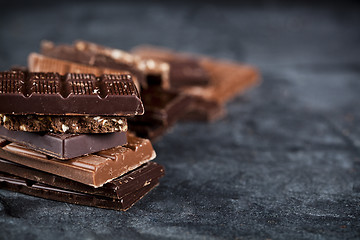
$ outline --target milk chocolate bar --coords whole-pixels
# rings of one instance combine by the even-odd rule
[[[133,61],[131,61],[131,56],[127,56],[131,54],[129,54],[123,58],[126,61],[121,61],[115,60],[112,56],[101,54],[95,53],[91,51],[87,51],[78,46],[78,47],[62,44],[64,45],[56,45],[52,42],[48,41],[42,41],[41,46],[41,54],[45,56],[57,59],[63,60],[88,66],[110,69],[115,69],[121,71],[127,71],[131,73],[138,83],[144,84],[145,78],[144,73],[135,66]]]
[[[37,53],[31,53],[28,57],[28,67],[30,72],[56,72],[62,75],[69,73],[82,73],[93,74],[99,76],[105,74],[122,75],[131,74],[131,72],[123,69],[113,69],[106,67],[101,67],[93,66],[77,63],[70,61],[62,60],[45,56]],[[140,90],[140,85],[137,77],[134,75],[132,79],[138,90]],[[14,70],[22,70],[21,68],[15,69]]]
[[[109,209],[126,211],[128,209],[135,203],[148,193],[153,188],[158,185],[158,180],[156,179],[149,182],[149,184],[137,190],[129,192],[128,194],[124,196],[120,199],[116,199],[95,195],[77,192],[76,191],[66,190],[59,188],[39,183],[35,183],[28,180],[0,172],[0,188],[8,190],[22,193],[30,195],[47,199],[75,204]]]
[[[250,66],[226,61],[210,59],[211,58],[201,58],[201,64],[204,68],[210,74],[211,80],[208,86],[202,87],[190,86],[182,89],[184,93],[202,98],[208,101],[212,101],[216,102],[220,104],[224,104],[233,98],[237,95],[242,93],[255,85],[259,84],[260,77],[258,71],[254,68]]]
[[[15,143],[10,143],[4,140],[1,141],[2,146],[0,149],[0,157],[7,160],[29,167],[70,179],[88,185],[95,187],[100,187],[106,183],[134,169],[155,158],[156,154],[149,140],[136,137],[132,135],[128,135],[128,142],[125,146],[120,146],[110,149],[64,161],[53,158]]]
[[[126,144],[127,140],[126,132],[120,132],[101,134],[58,134],[41,132],[43,133],[35,133],[19,131],[11,131],[0,125],[0,137],[9,141],[21,144],[47,155],[59,159],[69,159],[97,152]]]
[[[55,133],[108,133],[121,131],[126,132],[127,130],[127,122],[126,118],[113,116],[109,117],[105,116],[76,116],[36,115],[8,115],[0,114],[0,124],[6,128],[13,131],[42,132],[48,131]]]
[[[150,162],[120,177],[115,179],[101,187],[96,188],[74,181],[58,176],[34,169],[2,159],[0,159],[0,166],[1,172],[6,173],[31,181],[67,190],[107,197],[116,199],[120,199],[131,192],[139,189],[150,184],[151,181],[160,179],[164,174],[164,168],[160,165],[154,162]]]
[[[60,75],[56,73],[44,73],[32,72],[28,73],[12,71],[14,72],[0,72],[0,113],[5,114],[29,114],[52,115],[93,115],[97,116],[101,115],[122,116],[140,115],[144,113],[144,109],[138,92],[132,80],[131,75],[111,75],[107,74],[97,77],[92,74],[80,74],[70,73],[66,75]]]

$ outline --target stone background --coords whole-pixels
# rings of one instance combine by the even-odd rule
[[[321,2],[313,6],[299,2],[285,3],[261,1],[241,5],[229,2],[187,2],[170,3],[158,1],[151,4],[147,2],[81,2],[74,4],[68,1],[48,4],[12,3],[8,1],[1,10],[0,19],[0,67],[3,71],[15,64],[26,64],[26,56],[33,51],[38,51],[40,40],[46,39],[61,43],[70,43],[76,39],[83,39],[126,50],[143,43],[166,46],[181,51],[187,51],[254,64],[261,70],[263,81],[261,86],[235,99],[227,105],[228,117],[212,124],[196,123],[181,123],[154,145],[158,155],[156,161],[164,165],[167,172],[160,185],[126,213],[49,201],[0,189],[0,239],[238,239],[360,239],[360,92],[360,21],[359,6]]]

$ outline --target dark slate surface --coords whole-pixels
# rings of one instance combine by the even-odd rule
[[[160,186],[126,213],[60,203],[0,190],[0,239],[261,239],[356,239],[360,237],[360,68],[360,15],[358,6],[318,5],[313,7],[300,4],[282,6],[268,3],[240,6],[234,4],[196,3],[165,5],[160,2],[150,5],[143,3],[100,3],[88,3],[48,5],[9,5],[9,10],[3,8],[0,17],[0,67],[4,70],[15,64],[25,64],[27,55],[38,48],[40,39],[71,43],[74,39],[81,38],[118,48],[129,49],[137,44],[146,43],[166,46],[182,51],[189,51],[246,62],[258,66],[263,74],[263,85],[228,104],[229,116],[213,124],[191,123],[179,124],[155,146],[158,154],[157,161],[166,167],[167,173]]]

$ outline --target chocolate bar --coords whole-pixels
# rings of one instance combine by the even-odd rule
[[[42,41],[41,46],[41,54],[45,56],[53,58],[67,61],[85,65],[87,66],[91,66],[110,69],[114,69],[122,71],[127,71],[131,73],[137,82],[141,83],[141,84],[145,82],[145,78],[143,72],[137,68],[131,60],[131,59],[124,57],[125,61],[115,61],[112,57],[107,55],[94,53],[90,51],[83,51],[78,47],[67,45],[56,45],[52,42],[48,41]]]
[[[6,115],[0,114],[0,124],[6,128],[13,131],[42,132],[48,131],[55,133],[106,133],[117,132],[121,131],[126,132],[127,130],[127,122],[126,118],[121,117],[91,116],[62,116],[46,115],[48,116],[40,115]]]
[[[39,183],[34,183],[21,178],[4,173],[0,173],[0,188],[8,190],[22,193],[30,195],[47,199],[81,205],[90,206],[109,209],[126,211],[128,209],[135,203],[148,193],[153,188],[158,185],[158,180],[156,179],[149,182],[149,184],[135,191],[130,192],[126,195],[120,199],[115,199],[101,196],[82,193],[77,192],[63,189]]]
[[[117,199],[121,199],[130,192],[137,190],[149,184],[153,180],[157,180],[164,175],[164,170],[162,166],[154,162],[150,162],[120,177],[115,179],[101,187],[96,188],[74,181],[58,176],[34,169],[2,159],[0,159],[0,166],[1,172],[7,173],[27,180],[52,186],[63,189],[68,190],[102,196]]]
[[[0,125],[0,137],[9,141],[21,144],[52,157],[59,159],[68,159],[78,157],[83,155],[97,152],[126,144],[127,140],[126,132],[120,132],[101,134],[68,134],[42,133],[35,133],[19,131],[11,131]]]
[[[128,119],[131,123],[135,122],[140,123],[158,123],[164,125],[172,125],[183,115],[188,111],[189,106],[192,102],[190,98],[186,95],[181,94],[175,91],[159,89],[160,88],[150,88],[142,91],[141,95],[144,106],[146,106],[146,111],[144,115],[140,116],[132,117]]]
[[[162,135],[164,135],[168,129],[174,125],[179,119],[187,113],[191,105],[192,99],[187,96],[174,91],[166,90],[161,89],[152,87],[153,88],[145,89],[141,93],[143,102],[146,108],[146,111],[144,115],[131,118],[128,119],[129,129],[134,132],[139,136],[147,138],[154,140]]]
[[[237,95],[254,86],[259,83],[259,79],[260,77],[258,71],[254,68],[250,66],[229,62],[227,61],[215,60],[208,58],[201,58],[201,64],[211,76],[211,81],[209,85],[205,87],[195,87],[195,86],[183,88],[184,93],[202,98],[205,100],[212,101],[216,102],[220,104],[224,104],[230,100]]]
[[[152,58],[159,59],[170,62],[173,61],[186,62],[190,65],[194,64],[193,73],[199,72],[199,77],[201,71],[197,69],[196,64],[200,65],[200,68],[207,73],[209,80],[206,85],[194,84],[196,82],[179,85],[181,92],[193,97],[194,100],[190,108],[191,109],[181,120],[198,120],[213,121],[223,116],[225,111],[224,108],[225,103],[240,93],[259,83],[259,74],[257,70],[252,67],[236,63],[219,60],[215,60],[207,57],[199,56],[195,56],[187,54],[175,52],[170,50],[151,46],[141,46],[134,49],[132,52],[144,58]],[[183,78],[177,78],[175,74],[170,75],[170,82]],[[172,68],[181,73],[181,66]],[[189,76],[184,79],[191,79],[191,77]]]
[[[168,63],[154,59],[143,59],[121,50],[107,47],[97,44],[81,40],[76,40],[74,46],[77,50],[89,55],[98,56],[100,55],[105,56],[111,59],[106,65],[107,66],[112,62],[126,63],[136,68],[140,71],[145,75],[145,82],[142,82],[142,87],[146,88],[149,86],[159,86],[163,89],[170,89],[169,72],[170,67]]]
[[[148,58],[153,59],[161,60],[167,62],[170,67],[170,80],[172,88],[180,88],[185,86],[200,85],[207,85],[210,81],[210,77],[206,70],[201,66],[200,61],[196,58],[192,56],[183,54],[179,54],[167,49],[162,49],[149,46],[140,46],[133,49],[132,52],[137,55],[144,59]]]
[[[144,113],[144,109],[138,92],[131,78],[131,75],[110,75],[106,74],[96,78],[94,74],[78,74],[70,73],[66,75],[60,75],[56,73],[39,73],[31,72],[27,74],[23,72],[0,72],[0,109],[0,113],[5,114],[23,114],[58,115],[93,115],[97,116],[101,115],[122,116],[140,115]]]
[[[128,135],[128,142],[126,145],[117,147],[65,161],[62,161],[48,156],[15,143],[10,143],[4,140],[0,141],[0,157],[7,160],[29,167],[60,176],[95,187],[100,187],[106,183],[134,169],[155,158],[156,154],[149,140],[136,137],[132,135]]]
[[[187,112],[183,115],[181,117],[179,120],[184,121],[199,121],[212,122],[222,118],[226,115],[226,110],[223,104],[220,104],[214,101],[209,101],[197,96],[189,96],[187,97],[191,98],[191,102]]]
[[[77,63],[73,62],[49,57],[39,54],[35,53],[31,53],[28,57],[28,64],[30,72],[56,72],[62,75],[69,73],[82,73],[93,74],[99,76],[105,74],[121,75],[128,74],[132,73],[123,69],[114,69],[103,67],[99,67],[82,64]],[[136,76],[133,76],[133,81],[136,86],[139,91],[140,89],[140,85]],[[17,70],[16,68],[12,70]]]

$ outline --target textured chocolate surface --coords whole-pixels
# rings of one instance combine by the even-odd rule
[[[58,115],[113,115],[122,116],[143,114],[144,110],[140,97],[130,75],[113,75],[105,74],[99,77],[92,74],[80,74],[70,73],[66,75],[60,75],[56,73],[44,73],[32,72],[28,73],[12,71],[13,72],[0,72],[0,103],[0,113],[7,114],[35,114]]]
[[[120,177],[115,179],[101,187],[96,188],[58,176],[34,169],[2,159],[0,159],[0,172],[6,173],[35,182],[63,189],[79,192],[102,196],[116,199],[120,199],[131,192],[135,191],[147,185],[149,185],[152,180],[157,180],[164,175],[164,170],[162,166],[154,162],[150,162]]]
[[[8,115],[0,114],[0,124],[6,128],[10,130],[16,131],[39,132],[44,132],[46,131],[54,133],[104,133],[121,132],[127,131],[127,122],[126,118],[113,116],[109,117],[105,116],[67,116],[45,115]]]
[[[0,157],[10,161],[46,172],[60,176],[92,186],[96,187],[100,187],[106,183],[130,171],[155,158],[156,154],[149,140],[136,137],[130,135],[128,138],[128,142],[125,146],[120,146],[105,150],[96,153],[75,158],[65,161],[49,157],[49,156],[15,143],[5,143],[5,146],[0,147]]]
[[[127,136],[126,132],[121,132],[98,134],[71,134],[39,133],[35,133],[20,131],[11,131],[0,125],[0,137],[8,140],[14,142],[21,144],[45,154],[59,159],[68,159],[78,157],[83,155],[97,152],[111,148],[123,145],[127,143]]]
[[[25,179],[0,172],[0,188],[8,190],[22,193],[42,198],[75,204],[109,209],[126,211],[126,210],[139,200],[147,193],[156,186],[158,185],[158,179],[150,180],[147,185],[139,189],[135,190],[131,190],[124,196],[120,199],[117,199],[77,192],[70,190],[66,190],[52,186],[47,185],[30,181]]]

